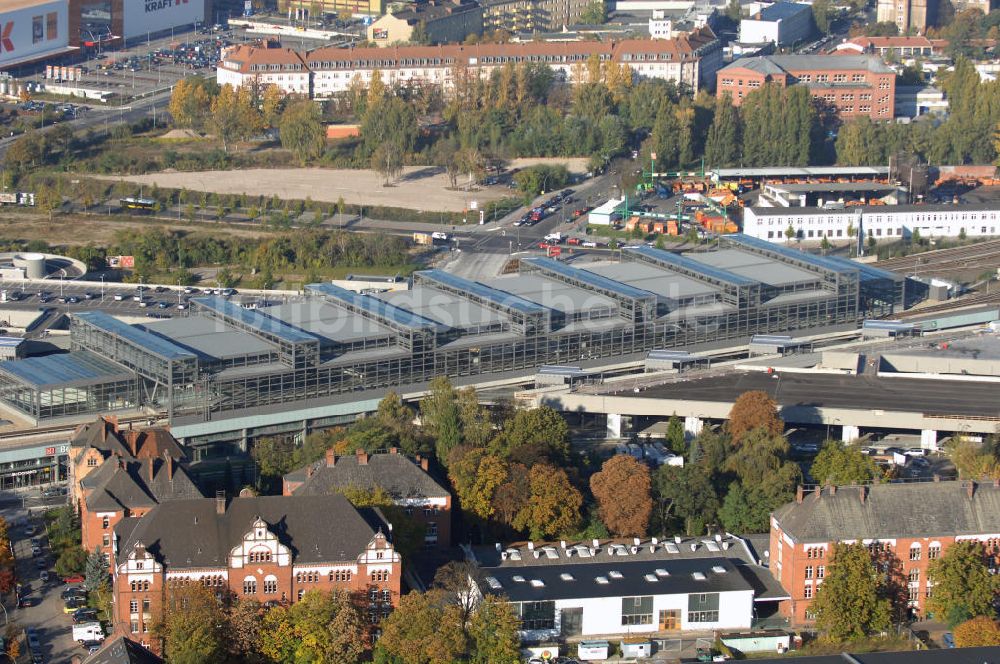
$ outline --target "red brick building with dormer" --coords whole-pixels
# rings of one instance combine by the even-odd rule
[[[154,507],[142,519],[126,518],[115,529],[113,630],[159,652],[159,645],[151,634],[152,623],[161,609],[169,584],[197,582],[241,598],[252,598],[264,603],[295,603],[306,591],[344,589],[355,595],[365,610],[369,623],[376,626],[398,604],[400,594],[401,561],[391,542],[391,527],[378,510],[354,508],[342,495],[276,496],[180,500]]]
[[[987,555],[995,559],[1000,552],[1000,484],[963,481],[938,481],[923,483],[891,483],[866,486],[822,487],[809,491],[799,487],[795,501],[774,510],[771,518],[769,564],[772,575],[792,598],[781,603],[778,611],[794,625],[810,624],[815,618],[810,611],[811,602],[829,567],[834,543],[863,543],[874,552],[890,555],[896,560],[907,590],[910,609],[916,615],[923,615],[926,600],[934,590],[927,573],[930,562],[944,555],[950,545],[957,541],[970,540],[982,542]]]
[[[391,448],[388,453],[370,454],[358,449],[354,455],[336,456],[333,450],[328,450],[324,459],[283,476],[283,495],[316,495],[336,493],[349,488],[369,490],[381,488],[391,496],[395,504],[403,508],[410,517],[424,526],[424,543],[427,548],[447,549],[451,544],[451,514],[452,500],[450,492],[430,474],[428,460],[420,456],[410,457],[399,452],[398,448]]]
[[[844,55],[773,55],[738,59],[716,72],[717,96],[729,92],[735,106],[740,106],[747,95],[769,83],[783,87],[802,84],[809,89],[811,95],[844,119],[866,116],[874,120],[892,120],[894,116],[896,74],[877,57],[869,55],[850,56]]]

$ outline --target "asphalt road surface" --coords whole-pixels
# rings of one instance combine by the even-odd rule
[[[630,397],[680,399],[722,402],[731,402],[746,391],[759,390],[767,392],[781,407],[802,406],[893,410],[931,414],[942,413],[958,416],[1000,416],[1000,384],[955,382],[900,378],[884,379],[869,375],[848,375],[766,374],[759,371],[698,379],[653,387],[636,394],[626,393]]]

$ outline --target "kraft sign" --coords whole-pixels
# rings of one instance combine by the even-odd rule
[[[146,0],[145,5],[145,13],[157,12],[172,7],[188,4],[189,0]]]
[[[0,52],[13,52],[15,49],[14,45],[11,39],[11,35],[14,24],[14,21],[9,21],[3,27],[2,32],[0,32]]]

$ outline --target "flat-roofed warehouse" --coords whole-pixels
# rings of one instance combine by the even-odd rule
[[[130,326],[97,311],[71,315],[72,358],[83,351],[107,361],[107,381],[121,381],[115,367],[123,367],[136,381],[120,407],[148,407],[167,413],[176,435],[191,444],[242,445],[261,436],[300,432],[355,418],[365,399],[371,400],[386,390],[418,386],[441,374],[472,383],[519,375],[532,376],[538,366],[642,359],[648,351],[858,323],[865,317],[887,314],[901,307],[903,279],[889,272],[809,254],[740,235],[721,237],[717,250],[681,255],[648,247],[625,248],[619,262],[593,262],[580,267],[542,257],[521,258],[519,273],[479,283],[434,269],[415,273],[412,290],[362,295],[331,284],[310,284],[305,299],[251,311],[219,297],[194,297],[189,317]],[[49,416],[19,399],[29,380],[16,361],[0,362],[0,403],[40,422]],[[81,414],[114,411],[114,400],[101,397],[88,412],[85,401],[76,406]]]

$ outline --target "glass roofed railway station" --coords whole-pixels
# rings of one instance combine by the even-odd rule
[[[303,298],[251,311],[219,297],[194,297],[189,316],[129,325],[98,311],[71,315],[71,353],[0,363],[0,401],[36,421],[140,407],[160,412],[169,417],[174,435],[193,445],[241,446],[260,436],[303,432],[348,421],[373,410],[386,389],[414,391],[437,375],[448,375],[467,385],[532,373],[538,366],[573,363],[597,366],[639,358],[648,351],[748,339],[754,334],[785,333],[850,325],[903,308],[903,277],[849,261],[813,255],[736,234],[722,237],[716,250],[680,255],[648,247],[626,248],[616,260],[575,265],[540,257],[521,258],[517,274],[476,282],[434,269],[415,273],[410,290],[363,295],[331,284],[310,284]]]

